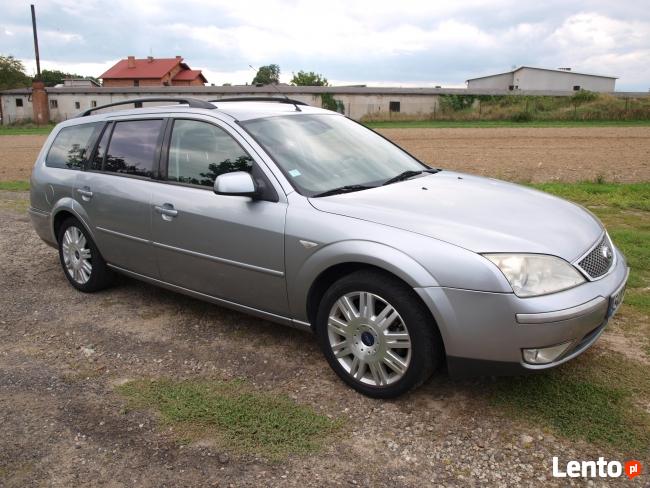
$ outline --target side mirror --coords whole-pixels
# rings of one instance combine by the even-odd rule
[[[214,192],[219,195],[236,196],[245,196],[253,198],[258,195],[258,190],[254,181],[250,173],[242,171],[237,171],[235,172],[225,173],[218,176],[217,177],[214,184]]]

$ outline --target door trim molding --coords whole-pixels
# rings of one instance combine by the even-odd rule
[[[202,253],[172,246],[153,241],[153,246],[160,248],[177,252],[195,257],[204,259],[246,269],[279,277],[284,277],[285,273],[284,272],[262,267],[228,259]]]
[[[147,244],[151,244],[151,241],[146,239],[122,233],[113,230],[107,229],[96,225],[96,230],[100,231],[113,236],[120,237],[138,242]]]

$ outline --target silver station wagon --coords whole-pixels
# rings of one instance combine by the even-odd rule
[[[209,102],[190,98],[130,100],[141,108],[113,111],[104,109],[127,102],[97,107],[55,127],[39,155],[31,177],[31,217],[38,236],[58,250],[63,271],[70,284],[82,292],[94,292],[107,286],[116,272],[272,321],[313,330],[330,366],[343,381],[368,396],[392,398],[419,385],[444,364],[452,376],[517,374],[551,368],[578,356],[595,342],[621,303],[628,274],[627,263],[597,218],[580,206],[528,188],[501,181],[429,167],[378,134],[341,115],[287,99],[226,99]]]

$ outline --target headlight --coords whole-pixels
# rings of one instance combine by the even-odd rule
[[[529,297],[552,293],[571,288],[585,282],[584,278],[572,265],[560,258],[546,255],[528,254],[485,254],[484,256],[495,264],[507,278],[515,294],[520,297]]]

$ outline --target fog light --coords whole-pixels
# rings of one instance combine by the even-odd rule
[[[523,358],[526,363],[533,364],[547,364],[556,360],[569,349],[573,342],[572,340],[564,343],[549,347],[543,348],[527,349],[523,349]]]

